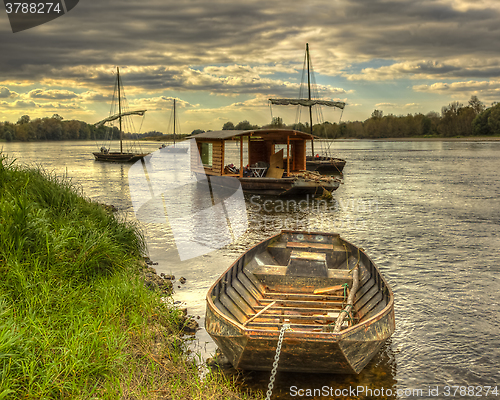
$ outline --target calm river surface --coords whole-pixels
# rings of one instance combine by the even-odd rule
[[[186,284],[176,283],[175,299],[186,303],[190,314],[202,317],[199,322],[203,327],[206,292],[219,275],[246,249],[283,228],[293,228],[339,232],[342,237],[363,248],[376,263],[394,291],[395,299],[396,331],[390,341],[359,376],[315,375],[278,373],[274,393],[275,398],[358,398],[362,399],[397,398],[500,398],[500,142],[427,142],[336,141],[333,145],[337,156],[348,160],[344,172],[344,182],[328,203],[310,199],[296,210],[277,201],[264,203],[265,199],[245,198],[250,229],[235,242],[203,256],[180,261],[172,231],[167,223],[142,223],[147,240],[150,258],[157,263],[157,271],[186,277]],[[38,165],[60,176],[66,175],[83,190],[85,196],[117,207],[129,220],[134,218],[128,179],[129,165],[94,162],[91,152],[97,149],[94,142],[43,142],[39,143],[0,143],[3,153],[23,164]],[[244,386],[266,390],[270,373],[249,373],[244,376]],[[202,328],[197,334],[199,349],[205,357],[212,355],[216,347]],[[145,143],[142,148],[152,152],[158,148],[158,143]],[[339,393],[343,389],[351,390],[347,397]],[[498,387],[498,392],[488,391],[487,386]]]

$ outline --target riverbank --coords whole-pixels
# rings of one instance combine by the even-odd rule
[[[334,139],[334,141],[361,141],[365,140],[370,141],[379,141],[402,142],[432,141],[451,142],[461,142],[465,141],[470,142],[500,141],[500,136],[467,136],[465,137],[413,137],[379,138],[367,138],[363,139],[351,138],[344,138]]]
[[[71,184],[41,171],[17,167],[0,155],[0,271],[2,277],[0,285],[0,398],[150,399],[171,398],[183,399],[220,398],[250,399],[249,395],[237,392],[229,380],[214,370],[202,375],[196,355],[187,355],[183,329],[183,312],[174,306],[172,298],[144,283],[144,241],[138,228],[132,224],[121,221],[112,211],[82,197]]]

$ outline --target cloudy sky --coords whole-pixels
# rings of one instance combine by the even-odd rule
[[[499,100],[500,78],[500,0],[249,0],[242,2],[223,0],[140,0],[80,0],[79,4],[67,14],[44,25],[13,34],[6,12],[0,12],[0,119],[15,122],[25,113],[34,118],[59,114],[66,119],[78,119],[93,123],[107,117],[116,66],[120,67],[130,108],[148,109],[142,131],[154,129],[166,132],[173,98],[177,99],[182,132],[188,133],[195,129],[220,129],[225,122],[247,120],[254,124],[265,124],[278,115],[287,123],[297,122],[296,109],[283,106],[269,106],[269,97],[299,97],[305,47],[308,42],[320,98],[346,101],[347,105],[342,115],[337,109],[323,110],[323,118],[332,122],[362,120],[368,119],[374,109],[382,110],[385,115],[437,111],[455,100],[466,104],[473,94],[487,105]]]

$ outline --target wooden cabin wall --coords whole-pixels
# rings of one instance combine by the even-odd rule
[[[222,140],[218,141],[211,141],[206,140],[202,141],[198,141],[198,151],[201,155],[201,147],[202,143],[208,143],[212,144],[212,165],[204,165],[204,172],[210,175],[215,175],[219,176],[222,175],[224,166],[224,143]]]
[[[211,172],[214,174],[218,175],[222,175],[224,167],[224,141],[216,141],[214,142],[213,142],[212,165]]]
[[[293,141],[292,151],[294,170],[298,171],[302,170],[306,170],[306,157],[305,159],[306,153],[305,155],[306,149],[306,141],[302,140],[296,140],[298,141]]]
[[[268,157],[266,142],[262,140],[249,140],[249,164],[251,165],[261,161],[269,162],[269,155]]]

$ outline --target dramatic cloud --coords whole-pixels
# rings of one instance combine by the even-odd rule
[[[76,98],[79,96],[75,93],[67,90],[53,90],[35,89],[28,93],[27,97],[33,99],[46,99],[63,100],[67,100]]]
[[[12,91],[8,88],[4,86],[3,86],[1,87],[0,88],[0,98],[14,98],[19,96],[17,92]]]
[[[162,99],[175,97],[195,105],[191,109],[206,110],[254,101],[259,102],[267,96],[294,97],[298,96],[304,62],[305,43],[309,43],[319,98],[347,99],[350,106],[344,111],[348,119],[351,111],[369,116],[375,103],[391,103],[403,108],[416,103],[438,109],[461,91],[464,98],[469,97],[468,89],[492,97],[500,74],[498,22],[500,18],[500,2],[464,0],[314,0],[293,4],[286,0],[241,2],[222,0],[191,0],[187,3],[155,0],[136,1],[122,0],[119,5],[107,2],[83,2],[69,14],[48,24],[16,34],[11,34],[7,23],[0,27],[2,36],[0,66],[0,97],[10,104],[15,99],[54,100],[64,104],[81,103],[88,107],[111,100],[116,66],[120,66],[128,99],[136,104],[151,104],[152,109],[163,109]],[[459,87],[459,81],[487,82],[489,88]],[[214,93],[218,99],[216,104],[203,103],[213,98]],[[453,85],[446,89],[435,85]],[[195,94],[202,100],[193,101]]]

